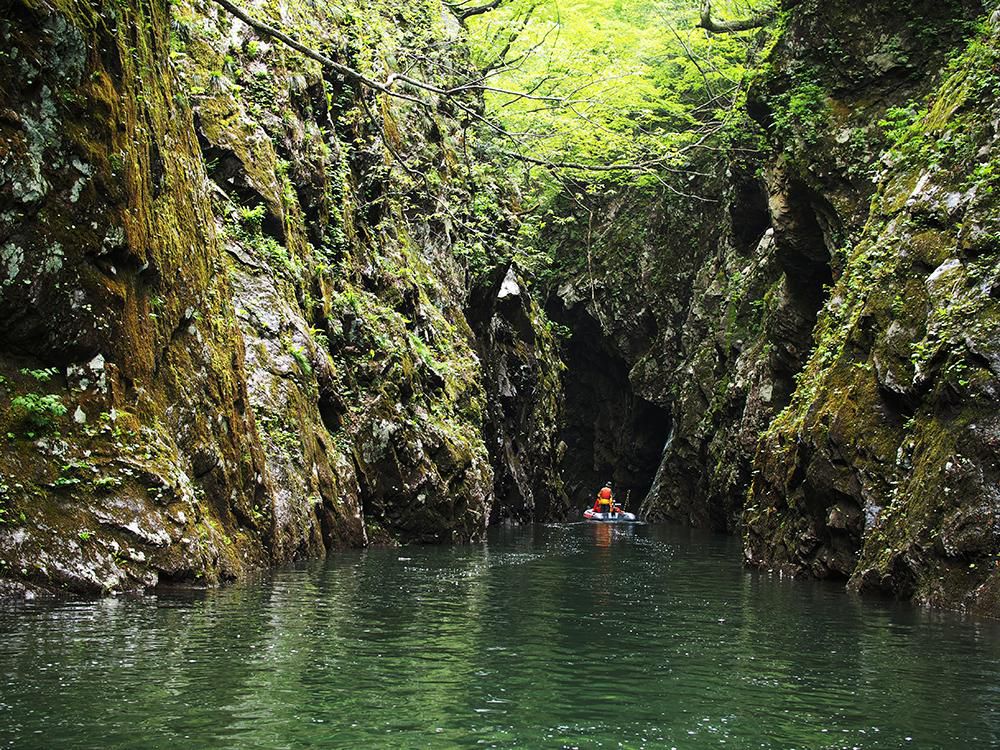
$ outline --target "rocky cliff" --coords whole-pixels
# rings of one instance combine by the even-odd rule
[[[480,170],[473,177],[474,149],[448,102],[376,104],[368,92],[260,35],[208,2],[45,3],[5,2],[0,29],[0,317],[6,322],[0,339],[0,576],[9,590],[129,591],[169,582],[211,583],[348,544],[478,540],[491,514],[532,516],[531,488],[545,487],[546,503],[559,502],[559,484],[543,470],[555,449],[549,412],[558,405],[558,361],[551,357],[551,334],[526,295],[507,286],[470,299],[466,260],[471,245],[500,256],[512,223],[510,187]],[[460,27],[436,2],[317,7],[293,4],[248,6],[317,48],[371,73],[402,61],[433,81],[464,75]],[[500,414],[512,425],[496,433]]]
[[[835,277],[814,332],[815,347],[799,379],[792,403],[769,428],[757,454],[754,479],[744,518],[747,558],[752,562],[821,576],[849,577],[851,588],[886,592],[927,603],[1000,613],[1000,505],[998,501],[996,435],[998,375],[996,361],[998,215],[994,166],[997,135],[998,27],[961,25],[957,19],[973,19],[982,8],[934,3],[925,8],[908,6],[896,57],[922,71],[930,86],[901,92],[893,80],[890,89],[851,108],[883,123],[889,142],[880,142],[866,168],[876,189],[870,203],[830,201],[847,234],[839,247],[830,247]],[[943,64],[913,55],[935,47],[920,39],[952,40],[961,33]],[[834,114],[841,103],[833,97],[828,102]],[[864,219],[851,222],[848,207]]]
[[[807,2],[788,3],[771,35],[749,88],[738,138],[724,156],[708,153],[691,162],[687,179],[670,178],[666,190],[607,190],[592,214],[550,233],[557,260],[549,307],[554,318],[571,324],[590,353],[596,339],[621,373],[616,392],[658,407],[655,435],[664,442],[643,507],[649,519],[668,519],[743,534],[750,564],[849,581],[854,588],[883,591],[925,602],[997,612],[997,568],[1000,551],[993,429],[995,380],[991,364],[995,217],[992,162],[996,125],[996,26],[977,24],[985,9],[977,2]],[[567,384],[568,440],[580,432],[573,418],[595,425],[600,417],[573,405],[579,382]],[[637,451],[608,450],[605,465],[619,464]],[[593,368],[580,366],[578,380],[593,379]],[[613,416],[629,411],[604,397]]]

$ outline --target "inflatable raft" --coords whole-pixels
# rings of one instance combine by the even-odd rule
[[[594,508],[588,508],[583,515],[585,520],[602,522],[607,523],[615,523],[636,522],[636,516],[632,513],[622,511],[614,513],[605,513],[594,511]]]

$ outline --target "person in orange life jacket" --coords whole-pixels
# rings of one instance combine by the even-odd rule
[[[610,482],[608,482],[599,492],[595,502],[593,511],[603,513],[609,513],[615,510],[621,510],[615,507]]]

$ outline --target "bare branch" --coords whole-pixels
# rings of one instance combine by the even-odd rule
[[[527,27],[535,10],[536,6],[532,4],[520,19],[519,27],[509,31],[504,45],[492,62],[485,67],[483,73],[487,74],[491,71],[503,66],[507,66],[506,57],[512,47],[517,40]],[[551,27],[545,34],[540,42],[532,49],[526,52],[521,59],[529,55],[539,46],[545,42],[551,30]]]
[[[601,172],[627,171],[648,172],[653,169],[684,174],[703,174],[685,170],[678,170],[666,167],[665,163],[671,159],[672,155],[666,157],[639,162],[629,163],[593,164],[579,162],[553,161],[537,158],[522,153],[518,153],[502,150],[502,154],[530,164],[552,168],[580,171]]]
[[[310,58],[351,80],[376,89],[384,91],[384,86],[366,77],[359,72],[307,47],[279,30],[253,18],[237,6],[227,0],[214,0],[217,4],[236,17],[259,32],[279,40]]]
[[[746,18],[732,21],[719,21],[712,18],[712,7],[711,0],[703,0],[700,21],[698,26],[712,33],[732,33],[745,31],[766,26],[776,19],[779,12],[777,8],[768,9]]]
[[[505,0],[493,0],[482,5],[470,7],[464,7],[468,2],[454,3],[445,3],[461,22],[464,22],[467,18],[485,13],[495,9],[502,5]]]
[[[493,92],[522,99],[536,100],[566,107],[582,120],[595,124],[572,105],[584,103],[596,104],[592,101],[533,94],[538,87],[528,92],[517,92],[486,85],[483,78],[447,88],[414,78],[406,73],[390,73],[384,82],[377,81],[301,43],[282,31],[252,17],[230,0],[213,0],[221,7],[260,33],[278,40],[348,80],[377,92],[426,107],[433,107],[433,102],[393,89],[397,83],[405,84],[415,89],[447,98],[461,111],[513,143],[517,152],[501,152],[525,163],[544,167],[551,171],[560,170],[599,172],[632,171],[648,173],[656,170],[689,174],[688,170],[676,170],[666,166],[672,157],[667,156],[634,163],[588,164],[576,162],[558,162],[526,155],[522,150],[524,143],[511,133],[461,100],[461,95],[470,92]],[[377,118],[362,98],[365,113],[373,123],[392,158],[411,176],[419,175],[394,148]],[[595,83],[589,82],[572,93],[571,97]]]
[[[242,9],[229,0],[212,0],[224,9],[260,33],[280,41],[335,72],[354,82],[384,94],[428,107],[431,103],[392,89],[397,82],[408,84],[414,88],[450,98],[471,91],[485,91],[488,87],[480,83],[473,82],[447,89],[412,77],[404,73],[391,73],[383,83],[370,78],[350,67],[338,62],[303,44],[280,30],[250,16]]]
[[[690,46],[680,35],[672,24],[668,20],[667,25],[673,35],[681,46],[688,58],[697,69],[703,80],[706,89],[710,96],[715,97],[715,92],[706,71],[702,67]],[[659,13],[663,16],[662,12]]]

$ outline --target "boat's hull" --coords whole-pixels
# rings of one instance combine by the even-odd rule
[[[584,511],[584,519],[590,521],[609,523],[623,523],[634,522],[637,520],[635,515],[627,512],[609,513],[596,512],[591,508]]]

